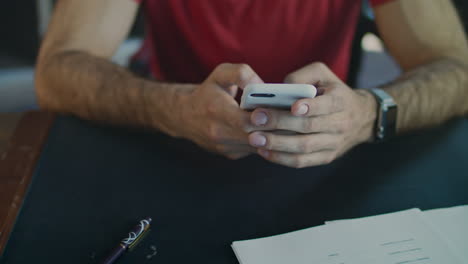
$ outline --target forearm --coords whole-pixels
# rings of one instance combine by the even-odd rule
[[[154,82],[137,77],[125,69],[112,63],[106,59],[97,57],[84,52],[74,51],[69,51],[56,54],[39,62],[36,74],[36,88],[41,108],[57,112],[73,114],[85,119],[109,122],[116,124],[131,125],[156,129],[172,135],[177,135],[172,124],[176,123],[178,118],[176,109],[178,98],[191,89],[192,85],[174,85]]]
[[[468,113],[468,65],[455,59],[451,59],[447,58],[438,60],[423,66],[404,74],[401,78],[383,87],[394,99],[398,105],[398,121],[397,126],[398,134],[417,129],[434,126],[442,123],[452,118],[467,115]]]

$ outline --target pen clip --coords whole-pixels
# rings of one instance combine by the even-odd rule
[[[136,237],[136,239],[133,243],[128,246],[129,251],[132,251],[147,235],[151,229],[149,228],[148,228],[142,233],[141,234],[137,239]]]
[[[127,238],[124,239],[120,242],[125,246],[126,250],[127,248],[131,249],[132,248],[140,241],[143,236],[147,234],[150,228],[150,225],[151,219],[147,220],[148,219],[143,219],[145,220],[140,221],[139,225],[137,226],[135,230],[129,233]]]

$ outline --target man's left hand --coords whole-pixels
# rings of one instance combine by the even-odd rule
[[[311,99],[302,99],[295,102],[290,111],[282,110],[259,108],[252,112],[251,119],[255,131],[249,135],[249,143],[257,148],[258,154],[270,161],[290,167],[299,168],[328,164],[356,145],[371,140],[373,136],[374,124],[376,117],[376,102],[372,94],[364,90],[353,90],[344,83],[323,63],[313,63],[288,75],[285,82],[292,83],[303,83],[316,85],[318,92],[318,96]],[[278,132],[278,130],[284,130],[296,132],[287,134]]]

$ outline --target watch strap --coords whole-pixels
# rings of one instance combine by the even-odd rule
[[[387,140],[394,137],[396,135],[397,123],[397,105],[391,96],[382,89],[374,88],[376,89],[370,89],[370,91],[375,97],[377,101],[377,112],[378,116],[376,121],[375,130],[375,142],[379,142]]]

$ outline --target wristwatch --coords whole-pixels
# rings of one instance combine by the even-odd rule
[[[377,113],[378,115],[375,127],[375,138],[374,142],[380,142],[388,140],[396,135],[397,117],[398,108],[397,105],[391,96],[382,89],[375,88],[369,90],[375,97],[377,101]]]

